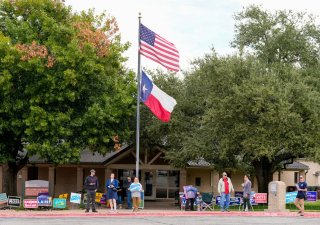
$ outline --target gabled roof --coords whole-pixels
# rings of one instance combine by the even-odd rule
[[[309,166],[306,165],[302,163],[298,162],[294,161],[296,162],[290,163],[292,164],[287,164],[285,165],[285,169],[294,170],[308,170],[310,169]]]
[[[80,159],[79,163],[90,164],[104,164],[115,157],[124,152],[132,146],[129,145],[125,145],[118,151],[114,151],[107,153],[104,155],[101,154],[96,152],[93,152],[89,150],[83,150],[80,154]],[[38,155],[34,155],[29,158],[29,163],[34,164],[50,163],[46,161],[48,160],[43,159]]]
[[[192,160],[188,161],[187,165],[191,167],[209,167],[210,165],[210,163],[209,163],[205,160],[202,158],[198,158],[200,159]]]

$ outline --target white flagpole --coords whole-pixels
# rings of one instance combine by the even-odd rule
[[[138,44],[138,62],[137,81],[137,103],[136,122],[136,177],[139,177],[139,168],[140,156],[139,158],[140,151],[139,147],[140,143],[140,98],[141,80],[141,68],[140,45],[140,35],[141,17],[141,13],[139,13],[139,18],[138,16],[139,21]]]

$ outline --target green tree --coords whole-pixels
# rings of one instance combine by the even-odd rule
[[[168,89],[176,99],[178,103],[172,115],[172,121],[168,124],[157,123],[151,118],[146,117],[144,134],[148,136],[147,140],[153,144],[158,144],[167,150],[166,155],[168,160],[177,167],[185,167],[188,161],[203,158],[219,171],[225,170],[229,171],[240,170],[254,174],[257,179],[259,192],[267,192],[268,184],[272,179],[272,175],[288,160],[303,157],[320,161],[320,112],[319,47],[319,29],[315,22],[314,17],[301,13],[278,11],[273,14],[253,5],[236,15],[236,34],[232,45],[239,50],[239,55],[220,57],[214,52],[194,61],[194,66],[174,88],[167,79],[161,78],[163,87]]]
[[[304,12],[300,13],[282,10],[272,13],[254,5],[248,7],[241,12],[235,15],[236,24],[235,29],[236,34],[232,45],[243,53],[250,53],[256,56],[265,63],[272,64],[278,63],[285,64],[290,64],[302,67],[312,67],[319,64],[320,50],[320,27],[316,24],[317,19],[314,15],[308,14]]]
[[[112,139],[117,134],[122,142],[131,135],[129,125],[134,115],[135,93],[134,74],[123,67],[124,58],[122,54],[129,46],[120,42],[120,36],[115,19],[104,15],[95,16],[93,11],[83,12],[79,14],[72,13],[71,9],[58,0],[20,0],[10,1],[5,0],[0,3],[0,102],[0,158],[6,170],[3,177],[4,187],[3,191],[9,194],[15,194],[17,173],[27,162],[30,155],[38,154],[49,162],[57,164],[78,162],[81,151],[86,148],[104,154],[114,146]]]
[[[266,192],[273,173],[280,168],[286,160],[301,157],[320,160],[319,138],[320,134],[319,107],[320,103],[319,74],[319,29],[315,22],[314,17],[301,13],[281,11],[272,14],[255,6],[250,6],[236,16],[236,35],[232,45],[240,51],[240,56],[219,57],[214,53],[207,55],[201,59],[195,61],[194,68],[187,76],[185,80],[185,101],[179,102],[182,111],[179,120],[189,125],[181,126],[180,134],[183,138],[181,146],[171,146],[167,155],[173,164],[183,166],[188,160],[203,158],[212,164],[216,170],[227,170],[240,169],[253,172],[257,178],[259,192]]]
[[[257,179],[259,192],[267,192],[268,183],[272,180],[273,174],[285,160],[301,157],[307,157],[315,159],[320,159],[319,143],[320,125],[319,117],[320,93],[306,83],[306,77],[302,76],[302,71],[292,66],[267,68],[267,65],[252,57],[242,58],[236,56],[223,58],[212,54],[197,61],[195,70],[187,77],[185,86],[186,100],[182,104],[191,106],[183,108],[183,115],[190,115],[193,119],[186,121],[188,129],[180,130],[180,135],[184,137],[182,147],[175,146],[169,149],[168,157],[174,165],[185,165],[188,160],[203,158],[219,171],[224,170],[231,171],[235,169],[254,173]]]

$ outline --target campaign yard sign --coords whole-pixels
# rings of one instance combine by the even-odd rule
[[[48,196],[50,195],[45,194],[41,195],[43,194],[39,194],[39,196],[37,198],[38,206],[41,207],[51,207],[52,205],[52,197]]]
[[[290,203],[294,202],[297,194],[297,191],[293,192],[287,192],[286,195],[286,204],[289,203]]]
[[[53,208],[63,209],[66,208],[66,199],[62,198],[54,198],[53,201]]]
[[[38,204],[37,199],[24,199],[23,203],[23,207],[26,208],[32,209],[33,208],[38,208]]]
[[[11,207],[20,207],[21,205],[21,197],[15,196],[8,196],[8,201],[7,205]]]
[[[255,193],[254,196],[255,203],[267,203],[267,193]]]
[[[0,204],[8,203],[6,202],[8,201],[7,194],[6,193],[0,193]]]
[[[100,203],[103,196],[103,193],[101,193],[97,192],[95,196],[95,202]]]
[[[315,191],[308,191],[307,194],[307,201],[317,201],[317,192]]]
[[[73,203],[80,204],[81,202],[81,194],[71,192],[70,198],[70,202]]]
[[[230,201],[229,205],[240,205],[241,203],[241,197],[230,197]],[[219,194],[216,198],[216,205],[220,205],[221,197]]]

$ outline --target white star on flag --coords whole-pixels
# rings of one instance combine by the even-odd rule
[[[144,94],[145,94],[148,89],[147,89],[145,85],[144,84],[142,90]]]

